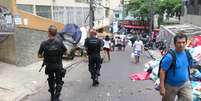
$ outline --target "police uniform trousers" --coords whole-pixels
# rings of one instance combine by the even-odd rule
[[[91,72],[91,78],[94,79],[99,76],[100,76],[101,61],[101,57],[100,54],[90,54],[92,55],[88,55],[89,65],[88,63],[89,69],[90,74]]]
[[[62,63],[61,65],[59,64],[48,64],[47,63],[45,72],[48,76],[48,80],[47,78],[49,86],[49,90],[48,91],[52,94],[50,95],[58,98],[60,95],[60,93],[62,89],[62,87],[64,83],[62,79],[62,72],[61,74],[62,67]]]

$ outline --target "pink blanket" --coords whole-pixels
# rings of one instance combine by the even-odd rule
[[[134,73],[129,75],[130,79],[134,81],[139,80],[146,80],[150,79],[150,73],[146,72],[142,72],[138,73]]]

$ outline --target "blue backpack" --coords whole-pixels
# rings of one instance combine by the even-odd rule
[[[169,69],[166,71],[166,76],[168,74],[169,70],[173,69],[174,75],[175,77],[176,71],[175,73],[176,69],[176,54],[174,50],[170,49],[162,58],[160,61],[159,65],[158,76],[160,79],[160,75],[161,65],[162,61],[167,54],[170,54],[172,57],[172,62]],[[193,59],[189,51],[190,50],[185,50],[186,55],[188,60],[189,65],[188,67],[189,79],[190,77],[190,66],[192,65],[192,61]]]

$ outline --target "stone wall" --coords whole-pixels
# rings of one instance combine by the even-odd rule
[[[43,31],[29,29],[23,28],[17,28],[16,31],[15,39],[16,47],[16,65],[18,66],[22,66],[30,64],[35,62],[38,61],[37,54],[38,50],[40,46],[40,44],[42,41],[47,39],[47,32]]]
[[[15,64],[16,57],[15,52],[15,48],[14,35],[8,35],[6,39],[4,41],[0,42],[0,61],[2,61],[8,63]]]

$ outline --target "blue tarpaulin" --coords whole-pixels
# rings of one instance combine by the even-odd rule
[[[80,29],[80,27],[75,24],[68,24],[66,25],[65,25],[63,30],[61,31],[65,34],[67,34],[72,37],[73,41],[77,44],[80,40],[82,35],[82,33]]]

